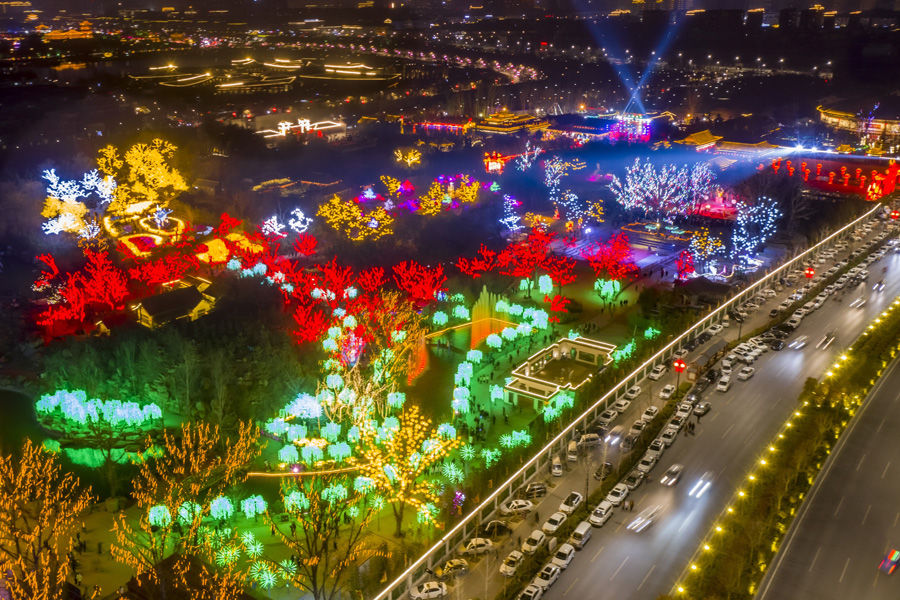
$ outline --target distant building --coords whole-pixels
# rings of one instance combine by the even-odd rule
[[[93,38],[92,24],[88,21],[84,21],[79,24],[78,29],[56,30],[51,30],[47,25],[40,25],[35,28],[35,31],[42,34],[45,41],[57,41],[79,39],[89,39]]]
[[[501,111],[490,115],[486,118],[479,121],[476,125],[476,130],[480,132],[500,134],[508,134],[517,133],[523,131],[533,132],[539,130],[545,129],[549,127],[549,121],[527,114],[518,114],[505,111]]]

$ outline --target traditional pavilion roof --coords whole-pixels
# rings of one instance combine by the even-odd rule
[[[673,140],[676,143],[693,146],[706,146],[717,142],[722,139],[722,136],[713,135],[709,130],[703,130],[689,135],[681,140]]]

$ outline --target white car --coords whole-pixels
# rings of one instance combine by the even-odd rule
[[[557,581],[561,571],[560,567],[552,563],[547,563],[532,582],[532,585],[539,587],[545,591]]]
[[[641,391],[641,387],[636,385],[629,388],[626,392],[624,396],[626,400],[632,400],[636,399],[639,395]]]
[[[662,399],[667,400],[672,397],[674,393],[676,388],[673,384],[668,384],[662,388],[659,393],[659,397]]]
[[[660,484],[669,487],[675,486],[680,479],[684,468],[683,465],[676,463],[669,467],[660,479]]]
[[[534,505],[531,501],[522,499],[515,499],[505,504],[501,505],[500,512],[504,515],[509,515],[516,514],[521,515],[526,514],[533,509]]]
[[[520,594],[517,600],[540,600],[543,594],[543,589],[539,587],[532,584],[529,584]]]
[[[690,497],[699,498],[704,495],[711,485],[713,474],[711,471],[706,471],[690,490],[689,495]]]
[[[627,393],[626,398],[620,399],[616,401],[614,405],[614,409],[620,414],[629,408],[631,404],[631,400],[627,398]]]
[[[447,595],[448,591],[445,583],[432,581],[423,583],[413,588],[409,593],[411,599],[416,600],[429,600],[438,598],[442,598]]]
[[[752,377],[756,370],[752,367],[744,367],[738,374],[738,380],[745,381]]]
[[[667,371],[666,367],[663,365],[658,365],[652,369],[652,371],[647,375],[650,379],[655,381],[660,379]]]
[[[523,553],[517,550],[514,550],[508,554],[499,568],[499,572],[506,577],[510,577],[514,576],[518,567],[521,563],[524,557]]]
[[[659,408],[655,406],[649,406],[642,415],[641,420],[649,422],[659,413]]]
[[[491,539],[476,537],[470,540],[466,543],[462,552],[463,555],[479,555],[484,554],[493,550],[493,543]]]
[[[555,565],[561,569],[565,569],[568,567],[575,555],[575,549],[572,545],[565,543],[560,545],[551,561]]]
[[[523,542],[521,550],[524,554],[533,554],[546,542],[546,536],[542,530],[533,530],[527,539]]]
[[[722,359],[722,366],[725,368],[730,368],[734,365],[737,360],[737,356],[734,354],[730,354]]]
[[[608,494],[604,500],[608,502],[614,507],[618,507],[627,496],[629,491],[627,485],[618,482]]]
[[[651,525],[653,521],[657,518],[662,509],[662,505],[655,505],[642,510],[628,525],[626,529],[637,532],[641,532]]]
[[[646,428],[647,422],[641,419],[634,421],[630,429],[629,435],[638,435]]]
[[[674,442],[677,437],[679,430],[675,428],[671,427],[667,427],[660,436],[659,438],[668,448]]]
[[[619,413],[613,408],[609,408],[604,411],[597,419],[598,424],[603,426],[607,426],[613,421],[617,418]]]
[[[649,473],[655,465],[657,461],[656,457],[645,453],[645,454],[639,462],[636,468],[643,473]]]
[[[602,500],[592,512],[588,520],[594,527],[600,527],[608,521],[613,511],[613,506],[608,500]]]
[[[762,295],[768,298],[772,298],[776,296],[776,292],[774,289],[768,288],[761,292],[761,296]]]
[[[686,349],[682,348],[677,351],[673,354],[673,358],[678,359],[684,359],[689,353],[690,352]]]
[[[694,407],[688,402],[683,402],[678,405],[675,415],[683,418],[687,418],[691,413]]]
[[[559,506],[558,510],[570,516],[581,504],[583,500],[583,497],[580,493],[573,491],[566,498]]]
[[[722,376],[719,380],[716,386],[716,390],[720,392],[726,392],[730,389],[731,385],[731,376]]]
[[[716,335],[722,332],[724,328],[723,325],[719,324],[713,324],[715,325],[711,325],[707,330],[707,334],[708,333],[711,335]]]
[[[665,442],[661,438],[657,438],[651,442],[646,453],[651,453],[655,455],[659,460],[659,458],[665,450],[667,446]]]
[[[554,534],[559,528],[567,519],[567,514],[560,512],[554,512],[542,526],[542,531],[547,534]]]
[[[789,345],[789,348],[799,350],[803,348],[807,345],[808,341],[808,336],[799,336],[792,341]]]

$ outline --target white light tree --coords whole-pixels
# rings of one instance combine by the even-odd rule
[[[776,225],[782,214],[776,201],[767,197],[759,197],[752,205],[745,202],[738,205],[737,217],[732,234],[732,258],[745,265],[754,259],[759,250],[774,234],[776,230]]]

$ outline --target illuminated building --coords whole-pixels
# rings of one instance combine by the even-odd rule
[[[694,148],[698,152],[710,151],[714,150],[718,141],[723,137],[714,135],[708,130],[703,130],[689,135],[681,140],[675,140],[673,142]]]
[[[155,329],[169,323],[180,320],[186,320],[193,321],[207,314],[214,306],[221,294],[218,287],[207,279],[191,276],[186,276],[168,286],[173,289],[145,298],[133,307],[138,323],[151,329]]]
[[[43,37],[44,41],[56,41],[80,39],[89,39],[93,38],[92,24],[88,21],[84,21],[79,24],[79,29],[57,30],[52,32],[48,26],[40,25],[34,29],[39,33],[43,33]]]
[[[885,144],[892,145],[900,141],[900,105],[895,96],[889,96],[879,101],[872,101],[864,104],[860,102],[840,102],[827,107],[821,105],[817,107],[821,122],[833,129],[858,135],[860,139],[867,143],[881,141]]]
[[[532,115],[526,114],[517,114],[506,111],[502,111],[490,115],[486,118],[478,122],[476,126],[477,131],[488,133],[507,134],[517,133],[523,131],[532,132],[548,128],[549,122]]]
[[[541,409],[543,405],[561,392],[577,392],[608,364],[612,361],[612,353],[617,349],[615,345],[582,337],[572,338],[563,338],[547,347],[538,351],[513,370],[504,391],[505,400],[512,404],[518,404],[523,400],[530,400],[535,410]]]
[[[425,122],[414,124],[413,133],[416,133],[418,127],[428,131],[445,132],[457,134],[466,134],[471,128],[475,127],[475,123],[471,120],[455,122],[450,120],[439,122]]]

